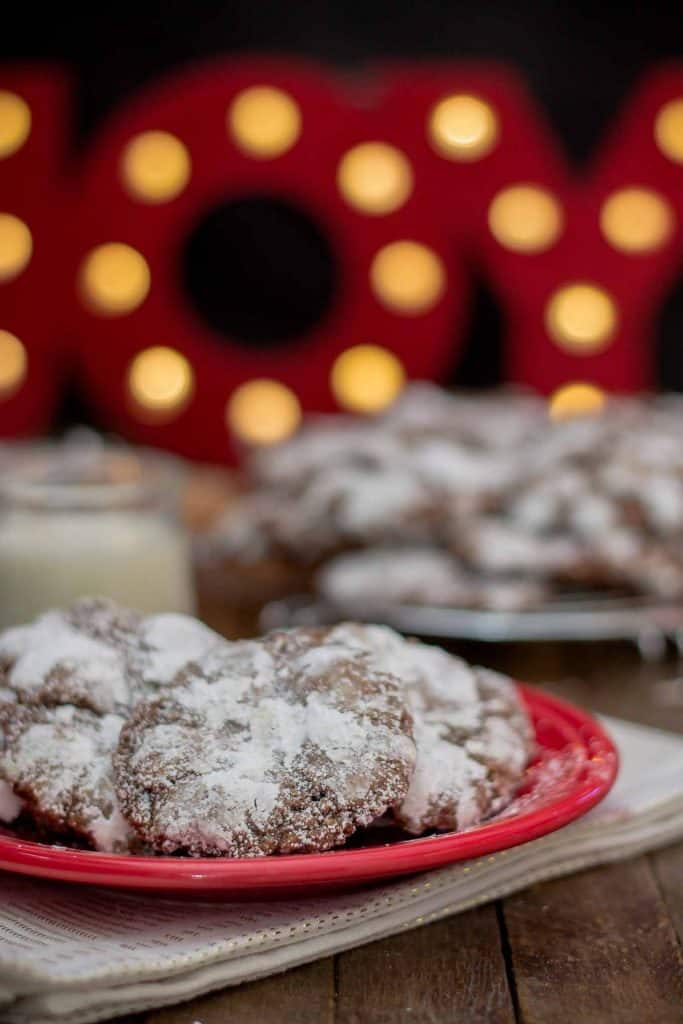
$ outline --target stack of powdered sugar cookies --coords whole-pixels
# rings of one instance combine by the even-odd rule
[[[514,610],[540,607],[549,597],[584,591],[654,595],[663,599],[679,599],[683,588],[683,397],[611,398],[599,414],[553,421],[547,402],[538,397],[511,394],[453,395],[427,384],[416,384],[386,413],[373,419],[332,416],[313,419],[289,442],[255,452],[247,462],[248,488],[200,547],[201,562],[224,582],[224,599],[259,606],[286,593],[316,591],[340,608],[400,604]]]
[[[0,633],[0,818],[11,827],[45,842],[71,843],[106,852],[241,857],[326,850],[344,843],[355,831],[388,814],[409,834],[468,828],[496,814],[512,800],[533,750],[533,731],[516,688],[508,678],[467,664],[437,648],[406,640],[388,628],[348,624],[273,632],[257,640],[227,642],[193,618],[169,614],[144,617],[105,600],[85,599],[68,609],[46,613],[33,623]]]

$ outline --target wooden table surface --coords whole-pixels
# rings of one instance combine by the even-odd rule
[[[675,1024],[683,1021],[683,843],[653,854],[538,885],[496,903],[257,982],[219,992],[179,1006],[123,1019],[116,1024],[365,1024],[515,1024],[608,1024]],[[592,709],[683,733],[683,666],[675,660],[645,665],[629,645],[567,645],[461,646],[453,649],[467,658],[507,672],[520,679],[541,683],[550,691]]]

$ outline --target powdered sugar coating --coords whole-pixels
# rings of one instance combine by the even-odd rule
[[[88,635],[77,627],[61,612],[48,612],[29,625],[13,628],[0,635],[0,665],[4,665],[6,683],[23,702],[40,704],[72,703],[100,713],[111,712],[130,703],[131,696],[125,669],[125,659],[123,650]]]
[[[22,800],[14,791],[11,785],[4,780],[0,780],[0,822],[8,824],[16,820],[22,811],[24,805]]]
[[[272,633],[263,640],[227,645],[210,653],[194,670],[184,685],[168,689],[157,700],[140,703],[122,731],[115,762],[118,795],[125,814],[143,841],[162,853],[183,852],[193,855],[251,856],[328,849],[402,800],[407,792],[415,760],[411,720],[397,679],[374,662],[370,652],[326,628]]]
[[[140,649],[133,666],[139,671],[143,691],[147,693],[154,688],[170,684],[188,664],[200,659],[223,641],[217,634],[196,619],[187,615],[175,613],[163,613],[145,617],[140,624]]]
[[[484,518],[467,526],[461,535],[460,546],[468,561],[486,573],[503,575],[518,574],[531,576],[548,577],[579,575],[585,555],[579,542],[570,536],[552,534],[547,536],[526,531],[503,519]]]
[[[151,688],[168,684],[187,663],[203,655],[222,638],[197,620],[185,615],[168,613],[143,617],[108,600],[85,598],[64,611],[49,611],[30,624],[10,629],[0,635],[0,680],[22,703],[51,705],[72,704],[100,714],[124,712]]]
[[[370,549],[341,555],[325,564],[316,576],[316,587],[322,596],[342,610],[356,608],[378,611],[388,606],[403,605],[480,608],[503,611],[518,610],[537,607],[547,595],[547,589],[535,580],[510,578],[505,580],[488,579],[470,572],[448,552],[426,547],[399,547]]]
[[[6,735],[7,740],[3,758],[3,772],[15,795],[23,799],[35,822],[51,831],[72,833],[86,838],[99,850],[123,852],[128,849],[132,834],[120,811],[114,790],[111,759],[124,719],[118,715],[98,715],[86,709],[65,705],[53,708],[18,706]]]
[[[284,443],[255,449],[249,461],[251,478],[271,488],[299,488],[322,467],[338,465],[364,467],[397,464],[401,450],[398,439],[389,431],[368,429],[368,422],[341,415],[314,417],[308,423],[307,428]]]
[[[132,833],[122,818],[114,791],[111,757],[123,720],[138,699],[173,681],[189,664],[223,641],[218,635],[187,615],[167,614],[144,617],[103,599],[83,599],[64,611],[50,611],[31,624],[0,633],[0,737],[0,819],[17,810],[21,798],[37,823],[59,832],[78,834],[100,850],[124,850]]]
[[[417,751],[417,762],[408,793],[393,813],[400,825],[416,835],[428,830],[459,830],[470,827],[502,809],[512,797],[521,779],[532,749],[532,729],[515,687],[510,679],[485,669],[475,668],[439,648],[404,639],[389,628],[377,626],[344,625],[333,630],[332,636],[373,651],[378,664],[401,679],[410,700]]]
[[[311,478],[301,485],[296,494],[258,493],[247,495],[240,506],[229,511],[213,536],[202,545],[205,552],[218,551],[224,557],[232,558],[239,564],[248,564],[271,557],[286,558],[309,564],[341,547],[371,544],[383,538],[411,538],[418,541],[431,535],[434,500],[425,486],[407,466],[372,464],[367,458],[362,461],[321,466]]]

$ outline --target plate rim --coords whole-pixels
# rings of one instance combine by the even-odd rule
[[[654,634],[676,636],[683,633],[683,606],[680,601],[663,599],[650,595],[614,597],[597,593],[591,598],[550,601],[537,608],[511,610],[458,606],[419,604],[413,602],[358,605],[353,608],[310,595],[297,595],[268,603],[261,612],[261,625],[265,628],[336,621],[349,617],[367,622],[382,623],[405,633],[439,639],[490,642],[561,642],[635,640]]]
[[[515,683],[527,707],[533,714],[561,722],[565,732],[574,731],[576,747],[585,753],[568,793],[540,808],[506,818],[502,816],[462,832],[450,832],[370,847],[256,858],[175,858],[105,853],[43,844],[0,833],[0,869],[12,873],[75,883],[132,890],[190,892],[215,891],[282,890],[361,885],[499,852],[553,832],[586,813],[608,794],[617,776],[619,761],[618,750],[606,729],[589,713],[567,701],[527,684]]]

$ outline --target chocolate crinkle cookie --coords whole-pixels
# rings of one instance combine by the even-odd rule
[[[37,824],[58,833],[88,841],[96,849],[121,851],[127,849],[132,832],[120,814],[113,784],[112,754],[123,722],[136,702],[174,680],[188,664],[221,642],[219,636],[189,616],[168,614],[144,617],[103,599],[83,599],[64,611],[50,611],[29,624],[0,633],[0,820],[12,820],[23,807]]]
[[[510,679],[486,669],[476,668],[436,647],[405,639],[387,627],[355,625],[341,627],[350,640],[366,650],[372,650],[385,671],[396,673],[402,681],[413,714],[417,762],[408,792],[402,802],[394,808],[395,819],[407,831],[417,835],[429,830],[461,830],[475,825],[498,812],[510,801],[521,781],[534,746],[531,724],[515,686]]]
[[[342,843],[351,833],[402,802],[408,792],[415,763],[412,720],[399,680],[345,629],[312,629],[272,633],[260,641],[237,643],[216,649],[189,671],[185,683],[137,706],[122,731],[115,760],[118,796],[125,815],[145,844],[162,853],[245,856],[325,850]]]

